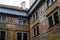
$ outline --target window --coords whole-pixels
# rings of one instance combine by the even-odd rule
[[[50,28],[54,25],[55,25],[59,23],[59,19],[58,12],[56,12],[52,14],[51,15],[48,19]]]
[[[23,40],[27,40],[28,38],[27,37],[27,33],[23,33]]]
[[[18,24],[22,24],[22,20],[20,19],[18,19]]]
[[[38,17],[38,12],[36,12],[36,20]]]
[[[39,33],[39,26],[36,27],[37,31],[37,36]]]
[[[55,24],[59,23],[59,21],[58,12],[57,12],[55,13],[54,14],[54,18]]]
[[[26,20],[23,20],[23,25],[26,25]]]
[[[0,40],[5,40],[5,38],[6,34],[5,36],[6,32],[4,31],[0,31]]]
[[[17,33],[17,40],[22,40],[22,33]]]
[[[33,32],[34,30],[34,35],[36,35],[36,29],[34,27]]]
[[[2,18],[2,22],[6,22],[6,17],[4,15]]]
[[[27,24],[27,20],[18,19],[18,22],[17,23],[21,25],[26,25]]]
[[[47,3],[47,7],[49,7],[57,0],[48,0]]]
[[[33,15],[33,22],[35,19],[35,15]]]
[[[54,2],[57,0],[52,0]]]
[[[39,26],[36,26],[33,28],[34,36],[39,35]]]
[[[51,15],[49,18],[49,26],[52,27],[53,25],[53,20]]]
[[[32,19],[33,17],[33,21],[37,19],[38,17],[38,12],[37,12],[33,15]]]
[[[28,33],[17,33],[17,40],[28,40]]]
[[[48,0],[47,2],[47,6],[50,7],[52,3],[51,0]]]

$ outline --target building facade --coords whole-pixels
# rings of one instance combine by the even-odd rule
[[[26,12],[25,10],[22,10],[16,7],[9,6],[5,5],[0,5],[0,40],[29,40],[29,25]]]
[[[0,5],[0,36],[1,34],[0,39],[3,40],[60,40],[60,0],[38,0],[36,1],[35,1],[29,9],[30,10],[21,10],[20,8],[9,6],[4,5]]]
[[[33,40],[60,40],[60,25],[59,27],[60,23],[60,4],[59,6],[60,2],[59,0],[39,0],[37,1],[36,1],[30,9],[29,13],[30,17],[30,39]]]

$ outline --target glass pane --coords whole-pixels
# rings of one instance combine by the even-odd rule
[[[17,33],[17,40],[22,40],[22,33]]]
[[[55,15],[54,16],[55,24],[59,23],[59,21],[58,12],[57,12],[53,14]]]
[[[36,12],[36,18],[38,18],[38,12]]]
[[[35,15],[33,15],[33,22],[35,19]]]
[[[26,20],[23,20],[23,24],[26,25]]]
[[[37,28],[37,35],[39,35],[39,26],[37,26],[36,30]]]
[[[56,0],[53,0],[54,3]]]
[[[33,32],[34,30],[34,37],[36,34],[36,29],[34,27]]]
[[[27,33],[23,33],[23,40],[27,40],[28,39],[27,36],[28,36]]]
[[[0,40],[5,40],[5,31],[1,31],[1,36],[0,34],[1,39]]]
[[[52,1],[50,0],[47,1],[47,6],[50,7],[52,3]]]
[[[6,17],[4,15],[2,18],[2,22],[5,22],[6,21]]]
[[[22,20],[20,19],[18,19],[18,24],[22,24]]]
[[[52,27],[53,25],[53,20],[51,15],[49,18],[49,26]]]

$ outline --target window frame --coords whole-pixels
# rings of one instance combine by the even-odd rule
[[[39,33],[40,30],[38,29],[39,34],[38,32],[37,34],[37,26],[39,29],[39,24],[35,25],[32,29],[33,29],[33,36],[35,36],[39,35],[40,31]],[[34,30],[35,28],[35,32],[34,34]],[[35,33],[36,33],[36,34],[35,35]]]
[[[38,11],[36,11],[32,16],[32,21],[34,22],[39,16],[38,15]],[[37,15],[36,16],[36,14],[37,14]]]
[[[51,0],[47,0],[47,7],[50,7],[52,5],[52,1]]]
[[[53,22],[53,18],[54,17],[50,16],[48,18],[49,27],[51,28],[54,24]],[[51,19],[53,24],[52,25],[51,27],[50,23],[50,19],[49,18],[52,17]]]
[[[52,28],[55,24],[56,26],[54,19],[54,15],[57,11],[58,13],[59,14],[58,10],[54,11],[48,16],[48,19],[51,15],[52,16],[53,24]],[[59,20],[60,23],[60,17],[58,14]],[[48,26],[49,24],[49,19],[48,21]],[[50,27],[51,26],[47,27],[50,28]],[[57,22],[57,24],[58,24],[58,23]]]
[[[27,32],[23,32],[17,31],[16,34],[16,40],[17,40],[17,33],[22,33],[22,40],[23,40],[23,34],[26,33],[27,33],[27,40],[29,40],[29,33]]]
[[[55,0],[52,0],[53,3],[57,1],[58,0],[53,1]]]
[[[23,25],[27,25],[27,20],[23,20]],[[25,22],[24,23],[24,21],[25,21]]]
[[[17,22],[17,24],[22,25],[23,25],[23,20],[22,19],[18,19]],[[21,23],[20,24],[20,22],[21,22]]]
[[[56,19],[54,17],[54,21],[55,25],[58,24],[60,21],[58,20],[58,23],[56,23]],[[59,19],[59,15],[58,14],[60,13],[56,12],[54,14],[53,13],[53,17],[57,15],[54,15],[56,13],[57,13],[58,18]]]
[[[5,31],[5,40],[6,40],[6,36],[7,38],[6,34],[7,36],[6,30],[0,30],[0,32],[3,31]]]

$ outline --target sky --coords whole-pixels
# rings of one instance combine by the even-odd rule
[[[29,0],[0,0],[0,4],[10,5],[15,6],[21,7],[19,6],[21,6],[21,2],[24,1],[26,2],[26,8],[29,8]]]

